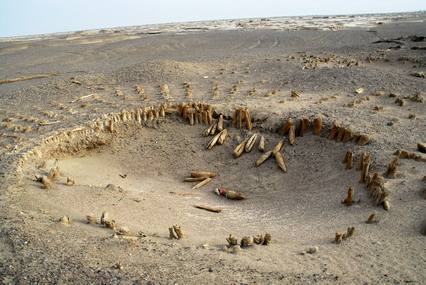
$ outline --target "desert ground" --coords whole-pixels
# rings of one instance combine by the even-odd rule
[[[0,281],[5,284],[426,284],[426,107],[426,21],[426,13],[398,14],[230,20],[133,27],[0,39]],[[198,171],[214,172],[193,182],[183,181]],[[243,200],[233,200],[231,195],[218,195],[218,189],[232,192]],[[260,165],[254,164],[261,156],[270,157]],[[350,186],[353,190],[353,201],[346,200]],[[230,235],[238,240],[237,246],[226,240]],[[183,231],[183,236],[173,229],[174,224]],[[270,242],[263,242],[265,235],[270,236]]]

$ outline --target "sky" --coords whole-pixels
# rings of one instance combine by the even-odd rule
[[[0,37],[31,35],[47,33],[76,31],[80,30],[162,23],[205,20],[262,17],[285,16],[378,13],[426,10],[426,0],[288,0],[153,0],[0,0]]]

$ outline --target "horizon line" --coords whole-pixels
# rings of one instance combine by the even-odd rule
[[[64,35],[76,33],[80,32],[97,31],[105,29],[108,29],[113,31],[119,29],[137,27],[144,27],[160,25],[184,24],[187,23],[208,22],[223,21],[244,20],[263,19],[291,18],[304,17],[314,17],[318,16],[325,17],[358,16],[388,15],[397,14],[405,14],[426,13],[426,10],[416,10],[414,11],[408,11],[378,12],[367,13],[333,14],[305,14],[295,15],[287,16],[289,15],[275,16],[264,16],[232,18],[204,19],[206,20],[195,20],[168,22],[152,23],[135,25],[123,26],[101,27],[91,28],[80,30],[73,30],[54,32],[50,32],[37,34],[33,34],[10,36],[0,36],[0,40],[15,39],[29,39],[37,37],[46,37],[58,35]]]

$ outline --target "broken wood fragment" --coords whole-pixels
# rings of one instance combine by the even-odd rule
[[[283,123],[283,125],[280,132],[284,135],[286,135],[289,131],[292,125],[293,127],[294,125],[293,121],[290,117],[284,125]]]
[[[186,177],[185,179],[184,177],[184,182],[197,182],[202,181],[206,179],[206,177]]]
[[[421,153],[426,153],[426,143],[418,143],[417,146],[418,151],[423,152]]]
[[[75,181],[69,177],[67,177],[66,185],[69,186],[73,186],[75,183]]]
[[[52,187],[52,182],[47,176],[43,176],[39,178],[38,179],[38,183],[39,181],[42,185],[41,188],[44,189],[51,189]]]
[[[296,98],[297,98],[301,96],[301,92],[296,90],[291,90],[291,97]]]
[[[212,126],[212,128],[210,130],[210,135],[214,135],[218,129],[217,130],[218,123],[219,122],[215,121],[211,124]]]
[[[389,193],[385,187],[384,182],[384,178],[376,172],[370,178],[370,175],[368,181],[367,185],[367,189],[370,196],[374,201],[375,205],[382,205],[385,210],[389,210],[390,206],[390,203],[388,199]]]
[[[253,241],[255,244],[262,245],[264,241],[264,239],[263,235],[259,234],[261,235],[257,235],[253,237]]]
[[[341,140],[344,144],[345,143],[353,139],[353,134],[352,130],[351,130],[347,128],[346,127],[343,131],[343,136]]]
[[[340,244],[342,241],[342,236],[344,235],[336,232],[334,241],[336,244]]]
[[[202,135],[207,137],[208,136],[210,135],[211,131],[214,126],[214,123],[213,123],[205,129],[203,130]]]
[[[227,199],[234,200],[241,200],[245,199],[244,195],[241,192],[230,190],[224,187],[222,187],[215,189],[215,191],[214,191],[217,195],[226,197]]]
[[[240,244],[241,248],[246,248],[253,245],[253,237],[250,237],[246,236],[242,238]]]
[[[260,152],[264,152],[265,150],[265,140],[264,136],[260,136],[259,145],[258,144],[258,149]]]
[[[71,220],[68,216],[65,216],[61,217],[58,221],[58,222],[63,224],[64,225],[69,226],[71,224]]]
[[[200,188],[205,185],[212,181],[212,178],[208,177],[209,178],[205,178],[204,180],[197,184],[193,187],[192,186],[192,190],[194,190]]]
[[[97,218],[92,214],[90,214],[86,216],[87,223],[90,224],[98,224]]]
[[[223,129],[219,134],[219,138],[217,142],[218,144],[222,145],[225,141],[227,137],[228,133],[228,130],[227,129]]]
[[[345,204],[347,206],[351,206],[354,202],[354,191],[353,187],[349,187],[348,191],[347,196],[342,202],[342,204]]]
[[[385,176],[388,178],[394,178],[396,177],[396,173],[398,165],[400,164],[398,155],[389,163],[389,164],[385,173]]]
[[[323,121],[322,116],[317,116],[314,120],[313,122],[314,132],[315,135],[320,135],[321,131],[323,127]]]
[[[256,142],[258,136],[257,134],[253,134],[248,140],[244,147],[245,152],[247,152],[247,153],[251,151]]]
[[[181,226],[175,225],[174,224],[173,228],[178,238],[178,239],[182,239],[184,236],[183,230],[182,230]]]
[[[170,239],[178,239],[178,237],[173,228],[174,227],[170,227],[169,230],[169,235]]]
[[[222,209],[208,206],[202,205],[194,205],[195,208],[202,209],[210,212],[219,213],[223,210]]]
[[[255,163],[256,166],[260,166],[262,164],[268,159],[270,158],[273,152],[274,151],[270,151],[266,152],[259,157],[259,158]]]
[[[246,143],[248,142],[248,138],[247,138],[243,140],[240,144],[236,146],[233,152],[233,157],[236,158],[240,157],[242,154],[245,148]]]
[[[114,229],[113,230],[117,227],[116,226],[115,220],[106,220],[104,224],[106,228],[110,229]]]
[[[58,75],[56,74],[58,73],[51,73],[47,74],[37,74],[15,78],[7,79],[0,79],[0,85],[3,84],[11,83],[15,82],[28,80],[45,78]]]
[[[219,139],[221,135],[221,133],[219,133],[215,135],[210,141],[207,146],[207,149],[210,150],[215,146]]]
[[[360,183],[365,183],[369,170],[371,162],[371,156],[370,154],[366,154],[362,159],[363,159],[361,163],[362,166],[361,171]]]
[[[230,234],[228,238],[226,239],[230,248],[231,247],[238,245],[238,240]]]
[[[236,109],[233,115],[232,123],[234,127],[241,129],[241,128],[245,128],[249,130],[251,130],[253,126],[251,119],[250,113],[248,109],[249,108],[239,108],[237,109]]]
[[[272,151],[274,152],[278,152],[281,151],[285,143],[284,140],[280,140],[274,147]]]
[[[363,146],[361,145],[365,145],[369,143],[370,139],[368,135],[363,134],[361,135],[360,135],[357,141],[357,144]]]
[[[267,233],[264,235],[263,241],[264,239],[263,244],[264,245],[269,245],[271,242],[272,238],[271,234]]]
[[[371,213],[373,214],[370,214],[366,222],[368,224],[377,223],[380,221],[377,218],[375,213]]]
[[[296,126],[292,125],[289,130],[288,135],[288,137],[290,145],[295,145],[297,143],[296,140],[295,131],[295,127]]]
[[[343,161],[346,165],[346,169],[352,169],[353,167],[353,154],[351,150],[348,150],[346,153],[345,157]]]
[[[421,161],[426,162],[426,157],[422,156],[422,155],[411,152],[409,152],[405,150],[399,150],[394,153],[395,156],[396,154],[399,158],[404,159],[413,159],[417,161]]]
[[[332,127],[330,130],[330,133],[328,138],[332,140],[336,139],[338,135],[340,127],[340,126],[337,122],[333,122]]]
[[[279,152],[274,152],[274,156],[277,164],[280,169],[284,172],[286,173],[287,172],[287,168],[284,157],[283,157],[282,153],[278,151]]]
[[[200,177],[209,178],[207,177],[213,178],[217,176],[217,174],[216,172],[206,171],[194,171],[192,172],[191,173],[191,177],[196,178],[196,177]]]
[[[303,118],[299,120],[301,121],[300,122],[298,130],[298,136],[303,137],[306,131],[309,127],[310,126],[310,122],[308,118]]]
[[[224,128],[224,121],[223,116],[224,115],[220,114],[217,125],[217,129],[218,131],[222,131]]]

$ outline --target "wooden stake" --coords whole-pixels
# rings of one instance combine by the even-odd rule
[[[314,134],[316,135],[320,135],[321,131],[323,127],[323,120],[321,116],[319,116],[315,118],[313,122],[314,128]]]

